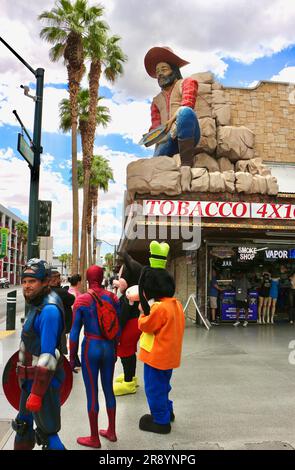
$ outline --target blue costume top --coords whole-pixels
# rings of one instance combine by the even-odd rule
[[[40,356],[41,354],[48,353],[55,357],[55,350],[60,344],[61,335],[64,327],[64,318],[63,307],[60,298],[54,293],[52,292],[46,296],[40,306],[31,306],[29,312],[28,316],[23,327],[21,338],[26,348],[26,352],[28,352],[35,356]]]
[[[272,298],[276,299],[278,298],[279,284],[279,279],[272,279],[271,282],[271,284],[269,296]]]

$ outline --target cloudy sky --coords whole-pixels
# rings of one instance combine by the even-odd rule
[[[151,99],[158,91],[158,84],[146,74],[143,64],[144,55],[151,46],[168,46],[191,63],[183,69],[183,76],[196,72],[211,70],[218,81],[228,86],[250,87],[260,80],[295,82],[295,0],[210,0],[206,2],[199,0],[104,0],[97,2],[90,0],[90,4],[99,3],[105,6],[105,18],[111,29],[111,33],[121,35],[121,45],[128,58],[123,77],[113,86],[102,79],[100,93],[105,98],[102,104],[110,108],[112,120],[107,129],[98,129],[95,144],[95,153],[107,157],[114,171],[115,182],[107,194],[100,194],[100,210],[99,215],[100,237],[112,244],[117,243],[121,235],[122,204],[125,187],[126,167],[134,159],[151,155],[153,150],[141,148],[137,143],[150,124],[149,108]],[[3,38],[34,68],[43,67],[45,71],[42,142],[44,151],[42,162],[40,185],[40,199],[53,200],[52,228],[55,254],[71,251],[71,205],[70,170],[71,148],[70,136],[62,134],[59,128],[58,104],[62,98],[67,97],[67,75],[63,63],[51,64],[48,55],[49,46],[39,38],[41,25],[37,18],[38,14],[53,7],[54,0],[34,0],[27,2],[20,0],[1,0],[0,32]],[[16,109],[28,129],[32,132],[34,103],[24,95],[20,85],[24,84],[34,86],[35,78],[0,42],[0,202],[25,220],[28,216],[29,170],[25,161],[18,154],[16,148],[19,126],[11,110]],[[101,253],[111,251],[111,247],[105,244]]]

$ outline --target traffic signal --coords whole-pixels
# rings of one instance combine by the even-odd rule
[[[51,224],[51,212],[52,202],[50,201],[43,201],[39,200],[38,203],[38,236],[48,237],[50,236]]]

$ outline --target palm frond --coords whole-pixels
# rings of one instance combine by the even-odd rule
[[[66,45],[61,43],[58,43],[50,49],[49,54],[50,59],[52,62],[56,62],[62,58],[64,54],[64,52]]]

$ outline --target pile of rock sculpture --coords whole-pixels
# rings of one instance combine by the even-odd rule
[[[183,167],[180,172],[180,158],[178,154],[173,157],[157,157],[146,159],[140,159],[128,165],[127,170],[127,186],[129,197],[133,199],[134,193],[155,195],[164,194],[171,196],[180,194],[184,192],[221,192],[276,195],[279,190],[276,178],[271,175],[271,171],[263,165],[262,158],[257,157],[254,150],[255,136],[251,130],[244,126],[231,126],[231,111],[221,84],[215,81],[212,73],[206,72],[192,75],[199,83],[198,94],[195,109],[198,117],[201,130],[201,138],[195,149],[195,156],[193,168]]]

